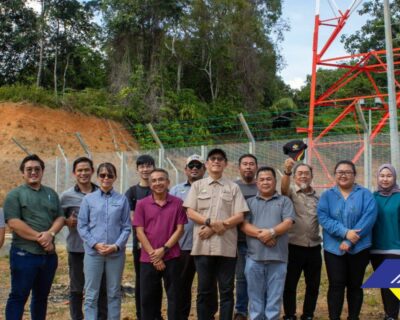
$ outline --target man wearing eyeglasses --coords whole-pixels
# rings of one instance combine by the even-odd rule
[[[296,164],[292,158],[287,158],[284,163],[284,175],[281,181],[281,192],[292,200],[296,215],[296,222],[289,231],[289,254],[286,281],[283,299],[285,316],[284,319],[289,320],[296,320],[296,290],[302,271],[304,273],[306,289],[301,320],[312,320],[314,315],[319,292],[322,261],[321,252],[321,243],[320,228],[317,215],[317,206],[319,198],[311,185],[313,177],[312,167],[307,164],[301,163]],[[290,178],[293,174],[293,185],[291,185]]]
[[[198,275],[197,314],[198,320],[209,320],[214,317],[213,298],[216,294],[215,283],[218,283],[220,307],[219,314],[221,320],[231,320],[233,315],[234,300],[233,296],[237,247],[237,230],[236,226],[244,220],[244,213],[248,211],[248,206],[237,184],[223,177],[223,173],[228,164],[226,153],[221,149],[212,149],[207,156],[206,166],[209,176],[193,183],[184,204],[188,211],[188,217],[194,222],[192,255],[194,256],[195,264]]]
[[[180,276],[181,284],[181,312],[182,320],[187,320],[189,316],[191,308],[192,293],[192,285],[196,270],[193,257],[190,253],[191,253],[193,242],[193,229],[194,223],[190,219],[184,227],[184,233],[179,242],[181,250],[180,262],[181,264],[181,272]],[[170,190],[170,194],[180,198],[184,201],[186,198],[192,184],[196,181],[203,178],[205,171],[204,161],[201,156],[194,154],[187,158],[184,171],[188,181],[176,185]],[[217,306],[217,301],[215,303]]]
[[[4,207],[5,219],[12,231],[13,235],[10,253],[11,289],[6,307],[6,320],[18,320],[23,318],[25,304],[32,290],[30,310],[32,319],[44,320],[46,316],[48,296],[58,264],[58,259],[55,249],[55,236],[64,225],[64,214],[57,193],[52,189],[41,184],[45,166],[43,161],[36,155],[29,155],[22,160],[20,170],[25,183],[9,192],[5,200]]]

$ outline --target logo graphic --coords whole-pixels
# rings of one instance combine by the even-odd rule
[[[368,279],[363,285],[362,288],[389,288],[400,301],[400,259],[386,259],[372,275]]]

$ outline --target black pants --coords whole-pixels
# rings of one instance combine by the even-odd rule
[[[232,320],[234,304],[234,285],[236,262],[236,258],[217,256],[194,256],[195,263],[198,276],[197,310],[197,316],[198,320],[209,320],[214,318],[215,302],[216,293],[216,282],[219,290],[220,304],[220,320]]]
[[[324,251],[324,255],[325,261],[329,284],[328,295],[328,307],[330,320],[339,320],[343,307],[345,290],[347,287],[348,320],[358,320],[363,301],[363,289],[361,288],[366,268],[369,262],[369,249],[366,249],[356,254],[345,254],[340,256]]]
[[[191,308],[192,292],[192,286],[196,270],[193,256],[190,255],[190,251],[182,250],[181,255],[179,259],[181,273],[180,274],[180,279],[181,287],[180,291],[181,311],[181,320],[187,320],[189,317]]]
[[[85,279],[84,277],[83,266],[84,253],[68,252],[68,261],[69,269],[70,285],[69,302],[70,316],[72,320],[80,320],[84,319],[82,308],[83,300],[83,295]],[[105,273],[103,273],[98,301],[98,320],[107,320],[107,297],[106,278]]]
[[[394,319],[398,319],[399,314],[400,302],[396,296],[392,293],[390,289],[383,288],[381,291],[381,295],[383,303],[386,318],[389,317]],[[385,259],[400,259],[400,255],[388,254],[371,254],[370,259],[371,257],[371,263],[373,267],[374,271],[382,264]]]
[[[294,317],[296,314],[296,296],[297,286],[302,272],[304,271],[304,274],[306,289],[303,307],[303,313],[302,318],[313,317],[318,297],[321,274],[322,260],[320,245],[313,247],[306,247],[289,244],[289,251],[287,271],[283,300],[284,310],[286,318]]]
[[[136,312],[136,316],[138,320],[141,320],[141,305],[140,272],[140,264],[141,266],[140,259],[141,249],[134,245],[133,250],[133,258],[135,274],[135,298]],[[162,287],[160,284],[160,292],[159,296],[154,302],[155,308],[160,311],[156,319],[161,320],[163,319],[161,314],[162,300]]]
[[[158,318],[162,307],[155,303],[160,296],[160,291],[162,287],[162,280],[164,281],[164,285],[167,296],[167,302],[168,308],[167,310],[168,320],[180,320],[180,292],[179,294],[180,286],[180,266],[178,257],[165,262],[166,268],[162,271],[157,271],[151,263],[145,263],[141,262],[140,268],[141,294],[141,320],[154,320]]]

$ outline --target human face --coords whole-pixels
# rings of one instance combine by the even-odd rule
[[[158,171],[151,173],[149,180],[150,186],[150,188],[154,194],[159,195],[165,194],[168,190],[168,189],[170,182],[165,173],[163,172],[156,172]]]
[[[308,166],[303,165],[298,166],[296,172],[294,175],[294,180],[295,184],[301,188],[303,190],[307,189],[311,185],[312,179],[312,175],[311,171]]]
[[[83,185],[90,184],[92,175],[93,175],[94,171],[88,162],[81,162],[76,165],[74,173],[73,173],[75,177],[77,183]]]
[[[227,165],[227,162],[223,155],[217,153],[212,155],[207,159],[206,163],[206,167],[210,175],[222,175],[222,174],[224,170]]]
[[[390,189],[395,183],[394,177],[392,173],[388,168],[384,168],[384,169],[380,171],[378,178],[378,184],[381,188],[386,189]]]
[[[40,165],[40,162],[32,160],[25,162],[23,174],[23,180],[24,178],[26,184],[32,187],[36,187],[40,186],[43,175],[43,171]]]
[[[271,171],[261,171],[259,173],[256,181],[257,187],[261,196],[268,197],[272,196],[276,191],[276,180]]]
[[[335,172],[335,180],[337,185],[342,189],[350,189],[353,187],[355,180],[355,175],[352,166],[351,166],[347,164],[340,164],[337,168]]]
[[[116,180],[116,176],[113,172],[109,171],[108,172],[106,168],[102,168],[99,173],[97,178],[98,178],[100,189],[106,192],[112,189],[113,188],[113,184]]]
[[[203,178],[205,172],[205,168],[203,164],[201,162],[195,161],[191,161],[185,168],[185,173],[187,177],[189,182],[193,182]]]
[[[154,169],[154,165],[145,163],[146,164],[141,164],[137,166],[137,170],[141,179],[147,181],[148,181],[151,173]]]
[[[257,171],[257,165],[255,160],[251,157],[246,157],[241,160],[241,161],[239,165],[239,172],[241,176],[243,181],[250,183],[253,182]]]

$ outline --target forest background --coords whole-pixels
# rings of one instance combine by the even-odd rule
[[[277,74],[284,64],[280,46],[286,29],[292,28],[282,15],[282,1],[278,0],[92,0],[88,1],[68,0],[40,0],[41,11],[34,11],[25,0],[5,0],[0,2],[0,100],[32,102],[122,121],[135,138],[142,149],[156,147],[145,124],[152,123],[166,147],[176,147],[247,140],[243,132],[238,126],[237,113],[243,113],[256,140],[267,140],[300,137],[295,128],[306,126],[310,88],[310,77],[300,90],[291,89]],[[357,13],[369,17],[362,29],[354,34],[341,39],[349,53],[365,52],[384,48],[384,37],[382,0],[364,1]],[[374,90],[366,78],[360,77],[337,92],[337,98],[353,95],[371,94]],[[393,0],[391,4],[394,47],[400,47],[400,0]],[[337,79],[342,70],[319,70],[317,92],[323,92]],[[315,118],[315,127],[323,128],[339,111],[333,110]],[[352,124],[344,122],[334,130],[339,135],[351,130]],[[379,85],[386,86],[386,76],[376,79]]]

